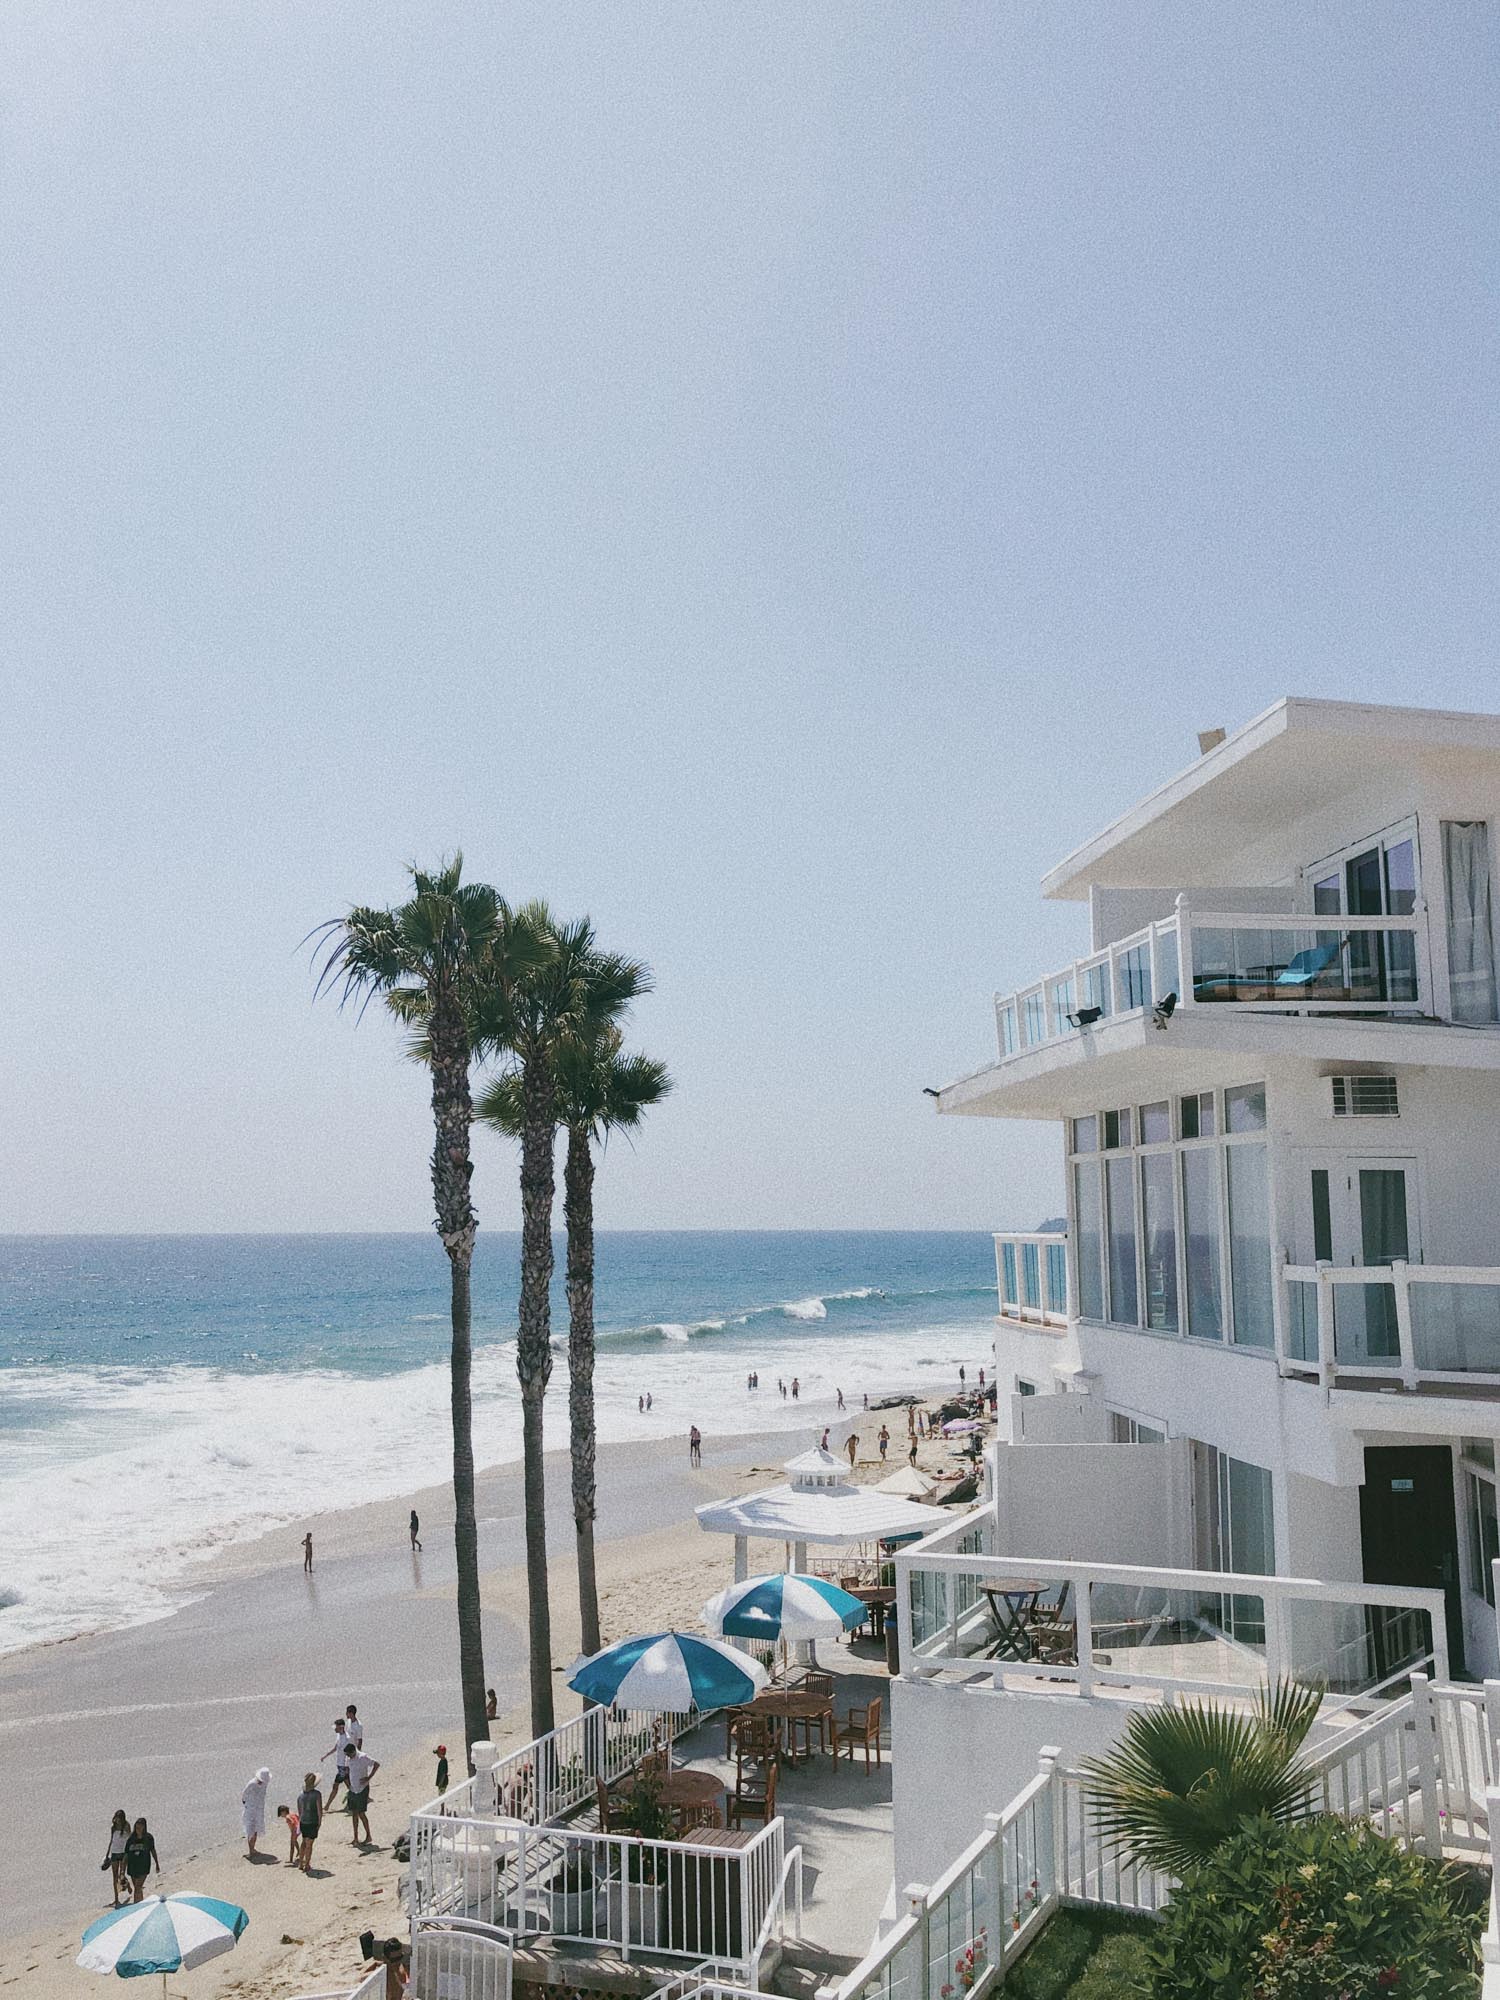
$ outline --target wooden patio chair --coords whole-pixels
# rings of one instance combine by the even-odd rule
[[[729,1822],[731,1827],[742,1828],[747,1817],[768,1825],[775,1816],[778,1766],[771,1761],[760,1775],[742,1772],[737,1774],[734,1792],[729,1801]]]
[[[710,1802],[676,1808],[673,1813],[674,1827],[679,1837],[690,1837],[694,1829],[722,1829],[725,1823],[723,1808],[717,1803]]]
[[[746,1709],[736,1717],[730,1731],[731,1750],[738,1772],[748,1765],[757,1766],[775,1763],[777,1753],[776,1720],[769,1715]]]
[[[1025,1629],[1032,1659],[1042,1664],[1072,1665],[1077,1663],[1077,1621],[1066,1614],[1072,1587],[1065,1579],[1052,1602],[1039,1603],[1034,1613],[1026,1622]]]
[[[867,1772],[870,1768],[872,1749],[876,1766],[882,1762],[881,1728],[882,1720],[882,1700],[876,1697],[866,1704],[851,1706],[843,1718],[834,1717],[832,1725],[833,1753],[836,1761],[842,1746],[846,1747],[852,1763],[856,1747],[863,1747]]]
[[[789,1726],[791,1731],[801,1730],[804,1755],[812,1755],[813,1737],[815,1731],[819,1748],[827,1751],[831,1746],[833,1724],[834,1676],[821,1672],[807,1672],[802,1676],[797,1692],[826,1701],[826,1709],[814,1716],[795,1718]]]

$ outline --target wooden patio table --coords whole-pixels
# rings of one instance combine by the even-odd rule
[[[979,1587],[988,1602],[997,1635],[994,1644],[987,1651],[987,1657],[1003,1657],[1021,1660],[1030,1658],[1031,1646],[1025,1627],[1027,1619],[1034,1615],[1037,1602],[1051,1586],[1044,1580],[1021,1578],[1007,1578],[993,1583],[981,1583]]]
[[[777,1734],[781,1738],[783,1725],[798,1721],[810,1721],[833,1713],[833,1697],[828,1694],[810,1694],[792,1690],[773,1689],[760,1693],[749,1706],[749,1712],[769,1716],[778,1725]],[[795,1750],[787,1749],[782,1754],[795,1762]]]
[[[886,1609],[895,1605],[896,1591],[893,1586],[856,1587],[849,1593],[857,1598],[870,1609],[872,1615],[873,1635],[877,1641],[883,1639]]]
[[[683,1766],[671,1769],[659,1779],[658,1795],[663,1806],[682,1808],[722,1803],[726,1789],[724,1780],[712,1772]],[[619,1787],[626,1796],[636,1787],[633,1777]]]

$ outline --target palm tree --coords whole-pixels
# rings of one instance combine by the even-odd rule
[[[1286,1823],[1311,1812],[1315,1781],[1298,1755],[1318,1713],[1323,1692],[1320,1687],[1280,1681],[1273,1690],[1262,1687],[1252,1712],[1201,1702],[1138,1710],[1132,1714],[1115,1748],[1106,1757],[1083,1761],[1096,1823],[1105,1837],[1128,1849],[1137,1863],[1181,1876],[1241,1829],[1246,1820],[1261,1817]]]
[[[576,1538],[582,1652],[590,1655],[601,1647],[594,1551],[596,1434],[593,1375],[595,1357],[593,1184],[595,1171],[594,1146],[614,1131],[636,1130],[649,1106],[660,1102],[673,1086],[664,1064],[640,1055],[622,1056],[620,1030],[610,1022],[590,1040],[568,1043],[559,1053],[557,1110],[568,1136],[564,1178],[564,1208],[567,1236],[566,1285],[569,1308],[569,1402],[571,1482]],[[513,1074],[499,1078],[478,1100],[475,1117],[512,1137],[520,1137],[523,1115],[518,1079]]]
[[[470,1275],[478,1218],[471,1199],[471,1067],[479,995],[497,983],[510,984],[535,968],[550,947],[514,917],[492,888],[462,881],[462,856],[456,854],[432,872],[411,868],[413,895],[391,910],[357,906],[321,928],[327,946],[316,987],[338,986],[342,999],[380,994],[395,1017],[420,1031],[420,1051],[429,1068],[435,1138],[431,1161],[435,1225],[450,1261],[451,1399],[460,1669],[467,1742],[488,1738],[474,1491],[471,1386],[472,1357]]]
[[[482,1002],[477,1044],[486,1054],[510,1060],[519,1096],[522,1216],[521,1276],[517,1341],[517,1368],[522,1400],[523,1482],[529,1623],[531,1717],[534,1736],[553,1729],[550,1611],[547,1569],[543,1432],[544,1400],[551,1373],[550,1287],[553,1269],[552,1233],[560,1053],[571,1041],[588,1039],[650,985],[646,969],[634,961],[599,951],[589,919],[560,926],[543,902],[533,902],[516,914],[528,929],[551,940],[551,951],[523,979],[490,988]]]

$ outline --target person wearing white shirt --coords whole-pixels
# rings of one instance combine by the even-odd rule
[[[262,1766],[242,1791],[242,1829],[247,1840],[249,1855],[255,1856],[257,1839],[265,1832],[266,1800],[271,1774],[268,1768]]]
[[[335,1743],[319,1760],[326,1761],[331,1756],[336,1759],[334,1780],[325,1803],[325,1811],[331,1811],[340,1785],[348,1789],[347,1764],[351,1745],[347,1736],[345,1719],[337,1716],[334,1723]]]
[[[347,1776],[349,1807],[352,1818],[352,1845],[361,1845],[360,1824],[364,1824],[363,1845],[373,1844],[368,1813],[369,1789],[371,1778],[380,1767],[378,1762],[367,1756],[360,1747],[353,1747],[348,1757]]]

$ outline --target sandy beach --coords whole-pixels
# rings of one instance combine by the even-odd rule
[[[405,1498],[314,1519],[315,1574],[302,1575],[299,1534],[280,1531],[217,1562],[200,1598],[150,1625],[20,1652],[0,1662],[0,1778],[17,1827],[32,1830],[8,1850],[0,1899],[0,1986],[42,1996],[85,1994],[98,1978],[74,1967],[81,1930],[110,1904],[108,1877],[98,1870],[114,1806],[148,1816],[164,1868],[148,1887],[221,1895],[246,1907],[252,1924],[235,1951],[190,1975],[194,1996],[246,1994],[269,1999],[354,1981],[359,1933],[403,1928],[391,1842],[433,1790],[435,1744],[446,1742],[455,1776],[463,1763],[453,1604],[451,1495],[438,1484]],[[697,1528],[691,1509],[707,1499],[773,1482],[788,1455],[818,1440],[815,1420],[805,1442],[786,1432],[713,1441],[701,1469],[689,1469],[685,1441],[605,1447],[599,1462],[601,1616],[606,1641],[652,1626],[700,1627],[702,1601],[731,1577],[732,1545]],[[374,1848],[358,1852],[338,1811],[327,1821],[310,1878],[285,1865],[286,1839],[271,1818],[262,1861],[251,1862],[238,1835],[240,1789],[259,1764],[272,1768],[271,1805],[289,1801],[332,1740],[332,1716],[357,1701],[370,1754],[381,1762],[370,1800]],[[482,1474],[479,1485],[487,1676],[499,1695],[498,1741],[526,1740],[526,1662],[519,1467]],[[558,1719],[577,1711],[561,1677],[579,1650],[565,1456],[550,1454],[547,1470]],[[859,1477],[872,1478],[904,1461],[905,1419],[891,1412],[891,1467],[881,1468],[874,1444],[882,1414],[862,1413]],[[422,1515],[422,1554],[407,1548],[408,1506]],[[932,1469],[954,1463],[945,1447],[926,1445],[921,1456]],[[834,1448],[848,1436],[852,1416],[834,1424]]]

